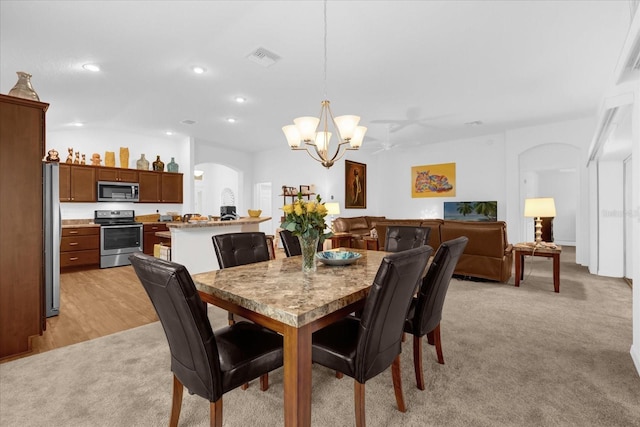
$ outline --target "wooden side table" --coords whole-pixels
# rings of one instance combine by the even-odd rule
[[[365,243],[365,249],[370,250],[379,250],[378,241],[378,239],[373,237],[364,237],[363,239]]]
[[[553,258],[553,273],[554,291],[559,294],[560,282],[560,255],[562,250],[561,246],[551,247],[542,246],[540,247],[535,247],[525,243],[519,243],[514,245],[513,250],[516,264],[515,275],[515,286],[519,288],[520,282],[523,278],[524,270],[524,259],[525,255]]]
[[[340,247],[351,248],[352,237],[352,233],[334,233],[331,238],[331,242],[332,248],[338,248]]]

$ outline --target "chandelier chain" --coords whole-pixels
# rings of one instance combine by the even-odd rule
[[[324,37],[323,42],[324,40],[324,99],[327,99],[327,0],[324,0]]]

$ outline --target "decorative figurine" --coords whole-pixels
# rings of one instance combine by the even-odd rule
[[[68,157],[66,159],[66,163],[73,163],[73,148],[68,148]]]
[[[78,152],[75,153],[75,158],[73,162],[75,164],[80,164],[80,153]]]
[[[53,162],[59,162],[60,160],[58,151],[54,150],[56,149],[52,149],[48,151],[48,154],[46,158],[46,161]]]
[[[93,153],[92,156],[91,160],[91,164],[95,166],[100,166],[101,164],[101,159],[100,154],[96,153]]]
[[[84,154],[81,155],[81,160],[80,164],[85,165],[86,165],[86,155]]]

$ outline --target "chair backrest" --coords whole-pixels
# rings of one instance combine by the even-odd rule
[[[431,331],[441,322],[443,305],[450,281],[456,266],[468,242],[468,238],[464,236],[460,237],[447,241],[441,243],[427,272],[420,287],[417,304],[415,310],[413,330],[415,335],[422,336]]]
[[[429,246],[425,245],[416,248],[388,255],[383,260],[379,268],[366,300],[361,317],[356,351],[355,366],[355,379],[362,383],[380,373],[390,366],[396,356],[400,353],[404,322],[419,280],[426,267],[429,257],[434,250]]]
[[[171,369],[180,382],[192,392],[213,402],[219,399],[223,394],[222,379],[218,349],[213,331],[207,315],[206,308],[201,299],[189,274],[184,266],[137,252],[129,256],[132,266],[146,291],[157,313],[167,338],[171,354]]]
[[[398,252],[414,248],[428,244],[429,236],[431,231],[430,227],[411,226],[403,225],[391,225],[387,227],[384,250],[390,252]]]
[[[212,236],[213,243],[220,269],[242,265],[265,261],[270,259],[269,251],[265,233],[259,232],[239,232],[216,235]]]
[[[300,255],[302,254],[302,252],[298,236],[294,236],[291,231],[285,230],[280,230],[279,234],[282,241],[286,256],[288,257]],[[318,246],[317,250],[322,252],[322,243],[318,242]]]

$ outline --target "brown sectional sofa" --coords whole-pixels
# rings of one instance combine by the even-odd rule
[[[369,222],[360,220],[355,223],[361,226],[358,232],[360,239],[365,235],[370,235],[370,229],[364,230],[371,224],[376,230],[378,237],[378,244],[380,249],[384,249],[387,226],[392,225],[406,225],[430,227],[431,231],[428,244],[437,250],[442,242],[462,236],[467,236],[469,241],[456,267],[454,275],[504,282],[508,281],[511,276],[513,262],[512,245],[508,242],[505,222],[474,222],[432,219],[390,219],[382,217],[358,217],[362,218],[370,218]],[[355,233],[347,227],[350,223],[349,218],[337,218],[333,224],[340,224],[341,229],[336,231]],[[363,242],[356,239],[355,246],[361,248]]]
[[[359,216],[357,217],[346,217],[336,218],[333,222],[333,232],[338,233],[344,232],[353,234],[353,243],[354,247],[363,249],[365,247],[363,238],[371,235],[371,231],[374,227],[376,222],[386,218],[383,216]]]

